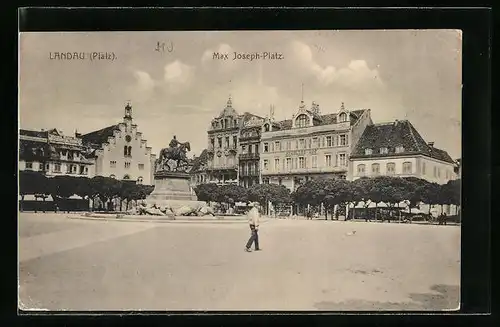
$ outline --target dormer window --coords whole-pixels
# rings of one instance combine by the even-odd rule
[[[307,115],[303,114],[300,114],[296,119],[296,127],[300,128],[303,127],[307,127],[309,122],[309,119]]]
[[[404,152],[404,147],[402,146],[397,146],[395,149],[396,154],[397,153],[401,153]]]
[[[372,149],[368,148],[366,149],[365,150],[365,155],[371,155],[372,153]]]
[[[347,120],[347,114],[345,113],[340,113],[339,116],[339,122],[346,122]]]
[[[264,126],[264,130],[265,132],[269,132],[270,131],[270,127],[269,124],[265,124]]]
[[[387,154],[388,152],[388,148],[384,147],[381,147],[380,150],[380,154]]]

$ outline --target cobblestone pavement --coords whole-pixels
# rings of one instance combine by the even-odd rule
[[[20,308],[33,308],[55,310],[324,310],[453,310],[459,307],[460,249],[460,227],[313,220],[271,220],[261,226],[260,241],[263,251],[248,253],[242,251],[249,236],[249,228],[244,224],[175,224],[72,220],[61,214],[42,214],[22,213],[19,218]]]

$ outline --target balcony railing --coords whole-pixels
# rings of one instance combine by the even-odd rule
[[[239,154],[239,159],[242,160],[259,159],[260,157],[259,153],[241,153],[243,154]]]
[[[249,176],[258,176],[260,175],[259,171],[243,171],[239,173],[240,177]]]
[[[309,174],[328,173],[336,173],[347,172],[348,168],[347,166],[335,166],[333,167],[310,168],[301,168],[285,170],[282,169],[278,170],[264,170],[262,171],[262,175],[277,175],[298,174],[306,174],[311,173]]]

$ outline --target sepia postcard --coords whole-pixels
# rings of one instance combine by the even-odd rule
[[[243,31],[23,32],[19,35],[19,134],[18,251],[19,269],[18,308],[23,311],[120,311],[124,310],[197,311],[452,311],[460,309],[462,34],[461,30],[337,30]]]

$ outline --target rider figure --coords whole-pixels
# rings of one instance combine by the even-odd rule
[[[174,135],[172,140],[170,141],[169,146],[169,147],[173,149],[179,147],[177,146],[181,143],[176,139],[176,136]]]

